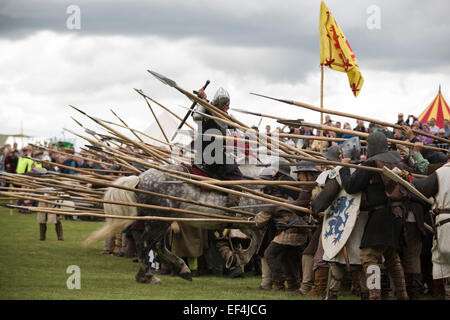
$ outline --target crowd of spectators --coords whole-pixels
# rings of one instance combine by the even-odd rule
[[[393,129],[379,124],[371,123],[367,123],[362,120],[357,120],[353,129],[349,122],[334,121],[329,115],[325,115],[324,125],[339,129],[355,131],[368,134],[379,131],[383,133],[389,139],[403,139],[401,133],[395,134],[398,129]],[[405,121],[403,113],[399,113],[396,125],[406,125],[412,128],[412,129],[444,138],[449,139],[450,133],[450,124],[448,119],[444,120],[442,128],[436,124],[436,119],[432,118],[425,123],[421,123],[417,117],[410,115]],[[334,145],[341,145],[345,140],[329,141],[316,140],[307,138],[290,137],[286,138],[280,137],[280,140],[285,142],[297,148],[306,149],[316,151],[323,151]],[[269,136],[273,136],[275,132],[280,133],[286,133],[305,136],[321,136],[321,130],[303,125],[298,127],[291,126],[277,127],[273,132],[270,125],[267,125],[264,133]],[[322,137],[348,139],[356,136],[351,133],[343,131],[339,132],[328,130],[323,130]],[[448,144],[437,142],[430,137],[423,135],[417,135],[418,140],[425,145],[436,144],[440,147],[444,148],[448,148]],[[359,139],[365,140],[364,136]]]

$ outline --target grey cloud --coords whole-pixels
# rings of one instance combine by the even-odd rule
[[[174,41],[190,38],[202,39],[211,45],[223,47],[267,48],[286,54],[280,62],[276,56],[257,63],[243,59],[248,64],[240,63],[234,55],[226,58],[226,54],[213,56],[203,55],[208,63],[229,68],[230,72],[253,72],[290,81],[301,81],[307,73],[317,67],[318,55],[318,21],[320,1],[188,1],[85,1],[64,1],[46,0],[36,1],[31,4],[24,0],[5,1],[0,9],[0,37],[15,39],[43,29],[59,32],[73,33],[79,36],[91,35],[156,36]],[[450,4],[445,0],[416,1],[406,0],[397,1],[379,0],[344,1],[328,0],[326,3],[346,35],[358,59],[362,71],[366,68],[396,71],[405,70],[437,69],[448,62],[450,46],[442,40],[447,38],[450,30],[447,14]],[[68,31],[64,22],[68,16],[66,9],[69,4],[78,4],[81,9],[82,28],[78,31]],[[366,25],[368,14],[366,10],[371,5],[379,6],[381,15],[381,30],[369,30]]]

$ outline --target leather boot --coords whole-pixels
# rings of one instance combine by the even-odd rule
[[[323,298],[322,300],[338,300],[338,292],[334,291],[329,290],[328,295]]]
[[[55,225],[55,229],[57,234],[57,240],[60,241],[64,241],[63,238],[63,233],[62,224],[59,220]]]
[[[369,289],[369,295],[368,300],[382,300],[381,297],[381,290],[379,289]]]
[[[311,290],[314,283],[314,270],[313,272],[314,259],[312,255],[304,254],[302,256],[302,281],[301,286],[299,290],[299,294],[304,295],[305,295]]]
[[[307,296],[315,296],[324,297],[328,281],[328,268],[326,267],[318,267],[314,272],[314,288],[310,291],[308,292]]]
[[[423,292],[422,275],[423,274],[409,273],[405,273],[406,290],[407,290],[408,295],[411,300],[415,300],[419,299],[422,292]]]
[[[284,281],[273,281],[273,284],[272,291],[284,291],[285,289]]]
[[[395,288],[395,296],[396,296],[398,300],[409,300],[409,297],[406,288],[405,278],[402,266],[400,265],[394,265],[388,270],[390,274],[394,284]]]
[[[433,298],[437,300],[444,300],[445,298],[445,294],[444,279],[442,278],[440,279],[433,279]]]
[[[360,296],[361,292],[360,279],[360,271],[358,270],[352,270],[350,273],[350,274],[352,281],[352,294],[358,296]]]
[[[294,278],[287,278],[286,280],[287,286],[286,291],[292,292],[297,290],[298,289],[299,289],[298,283],[296,279]]]
[[[46,239],[46,231],[47,227],[45,223],[41,223],[39,224],[40,228],[40,240],[43,241]]]

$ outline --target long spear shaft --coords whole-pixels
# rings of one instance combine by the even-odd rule
[[[95,213],[87,211],[83,212],[74,211],[72,212],[66,212],[62,210],[56,209],[45,208],[40,209],[36,207],[19,206],[13,205],[5,204],[3,205],[10,208],[25,209],[29,211],[42,212],[49,212],[62,215],[91,216],[104,218],[119,219],[129,220],[148,221],[169,221],[192,222],[214,222],[225,223],[248,224],[255,224],[255,221],[242,220],[228,219],[206,218],[181,218],[169,217],[147,216],[122,216],[102,214]]]
[[[231,136],[226,136],[210,134],[201,134],[197,133],[195,134],[209,137],[213,137],[217,139],[228,140],[247,143],[251,145],[259,144],[259,142],[255,140],[249,140],[241,138],[239,138]],[[324,139],[315,139],[316,136],[305,136],[303,137],[307,137],[312,140],[325,140],[325,138],[330,139],[329,141],[341,141],[337,138],[321,137]],[[303,152],[313,155],[321,156],[320,152],[311,151],[313,150],[302,149]],[[282,137],[281,133],[280,135],[273,135],[272,137],[273,141],[277,136]],[[303,136],[297,135],[295,136],[297,137],[301,137]],[[342,141],[346,141],[346,139],[341,139]],[[279,150],[275,150],[274,152],[279,152]],[[285,135],[289,135],[287,134],[283,134],[283,136]],[[330,140],[332,139],[336,139],[337,140]],[[242,148],[237,147],[241,150]]]
[[[31,157],[28,157],[29,159],[42,162],[48,164],[55,165],[59,167],[71,170],[78,172],[95,176],[99,178],[112,180],[111,179],[111,178],[114,179],[116,178],[104,175],[97,174],[94,172],[89,172],[83,169],[68,166],[50,161],[40,159],[36,159]]]
[[[103,196],[103,192],[91,191],[85,191],[81,189],[81,190],[77,188],[72,188],[68,189],[67,186],[63,185],[56,187],[55,188],[55,184],[49,184],[41,182],[39,184],[30,182],[31,181],[13,179],[10,177],[4,177],[4,179],[8,181],[12,181],[13,184],[28,187],[32,187],[40,189],[41,188],[48,188],[48,187],[52,188],[57,192],[64,192],[70,194],[72,194],[78,196],[84,196],[88,193],[91,197],[96,196]]]
[[[25,199],[32,200],[49,204],[56,206],[68,207],[78,209],[85,209],[85,207],[78,206],[65,203],[60,203],[43,199],[43,197],[36,198],[31,196],[21,195],[16,193],[12,193],[0,191],[0,194],[8,196],[15,199]]]
[[[182,121],[179,125],[174,133],[174,134],[171,139],[172,142],[177,135],[178,129],[179,131],[186,122],[189,116],[190,116],[194,109],[197,103],[198,102],[193,102],[189,110],[185,115]],[[202,88],[204,91],[209,84],[211,82],[208,79]]]
[[[245,194],[241,192],[233,190],[210,184],[205,181],[198,181],[175,176],[171,174],[168,174],[170,177],[195,184],[201,186],[205,186],[209,188],[228,193],[236,195],[241,196],[247,197],[252,199],[275,204],[293,210],[309,213],[311,212],[309,209],[302,207],[290,204],[286,202],[281,202],[273,200],[263,197],[249,194]]]
[[[325,125],[322,125],[311,123],[301,121],[301,125],[317,128],[323,130],[333,131],[357,136],[365,138],[367,138],[370,134],[357,131],[337,128]],[[414,143],[409,142],[395,139],[387,138],[388,142],[396,144],[400,144],[411,147],[414,147]],[[447,152],[448,150],[436,147],[426,145],[421,148],[431,150],[442,152]],[[290,123],[291,121],[283,121],[280,123]],[[296,122],[292,121],[292,123]]]
[[[112,164],[110,164],[100,161],[93,159],[89,159],[85,157],[79,155],[73,154],[71,154],[57,150],[38,145],[30,144],[31,145],[34,147],[36,147],[47,151],[56,153],[69,156],[75,158],[77,158],[83,160],[87,160],[104,165],[108,166],[112,166]]]
[[[214,204],[206,203],[180,197],[172,196],[147,190],[140,189],[117,185],[103,181],[98,180],[92,178],[78,177],[80,181],[91,183],[96,183],[94,184],[125,190],[134,192],[139,193],[146,194],[157,197],[188,203],[215,209],[223,210],[229,212],[252,216],[254,215],[253,213],[241,210],[236,209],[232,209],[220,206]],[[66,174],[59,174],[62,175]]]
[[[138,89],[134,88],[135,91],[145,97],[151,101],[155,103],[165,110],[178,119],[178,120],[182,121],[184,120],[172,111],[154,99],[153,99],[144,93],[143,92],[141,89]],[[194,130],[194,128],[190,125],[188,123],[184,123],[192,130]],[[170,140],[173,141],[173,139]]]
[[[208,183],[211,184],[222,186],[243,185],[274,185],[278,186],[295,185],[316,185],[318,184],[314,181],[292,181],[278,180],[274,181],[268,180],[261,180],[257,179],[259,180],[217,180],[213,181],[207,180]]]
[[[87,114],[79,109],[71,105],[69,106],[88,117],[92,120],[98,124],[99,124],[115,134],[121,138],[129,142],[147,152],[151,155],[155,157],[158,161],[162,161],[168,163],[170,162],[167,159],[163,158],[157,154],[152,150],[142,143],[136,142],[130,139],[124,135],[115,130],[106,124]]]
[[[141,142],[145,142],[134,132],[135,131],[130,128],[129,127],[115,112],[111,109],[110,111],[112,112],[114,116],[115,116],[122,122],[124,126],[128,128],[133,135]]]
[[[105,148],[108,148],[108,150],[113,150],[110,152],[115,152],[124,156],[125,154],[124,152],[120,152],[120,151],[116,149],[112,149],[112,148],[99,141],[97,142],[96,142],[89,138],[78,134],[68,129],[63,129],[79,137],[84,139],[92,144],[99,145]],[[156,149],[153,152],[161,159],[170,164],[170,162],[165,158],[167,158],[167,154]],[[188,164],[186,161],[177,157],[173,157],[183,163]],[[148,147],[153,149],[153,147],[148,145],[147,144]],[[121,158],[117,155],[114,156],[120,159]],[[133,160],[131,161],[135,162],[137,161]],[[128,150],[127,153],[129,153]]]
[[[293,155],[288,155],[288,157],[300,160],[307,160],[313,162],[321,163],[336,166],[343,166],[351,168],[360,169],[377,172],[379,173],[383,173],[383,169],[368,166],[345,163],[335,161],[331,161],[322,159],[312,159],[305,157]],[[420,174],[410,173],[414,176],[420,178],[425,178],[428,177]],[[289,164],[292,165],[297,165],[295,164]]]
[[[70,117],[87,132],[93,136],[97,141],[102,141],[102,140],[96,137],[96,133],[91,130],[87,130],[80,122],[75,119],[76,118]],[[135,172],[138,171],[137,169],[131,166],[127,163],[125,162],[121,159],[116,159],[113,155],[113,158],[124,166],[130,169]],[[102,155],[100,155],[100,157],[106,159],[106,157]]]
[[[220,119],[219,121],[226,123],[236,128],[240,128],[245,131],[250,129],[250,128],[227,113],[214,106],[206,101],[187,91],[179,87],[176,82],[156,72],[150,70],[146,70],[151,74],[159,80],[164,83],[174,88],[189,98],[191,101],[196,102],[215,114],[217,115],[216,119]],[[251,129],[256,135],[259,140],[261,136],[270,144],[271,142],[271,138],[252,129]],[[291,154],[292,150],[289,146],[283,144],[281,148],[286,152]],[[294,152],[299,152],[298,150],[294,150]],[[228,122],[225,121],[228,120]]]
[[[84,208],[88,206],[92,206],[91,202],[94,202],[88,200],[84,203],[84,197],[73,197],[66,195],[43,195],[39,193],[38,192],[37,194],[35,190],[33,190],[29,192],[22,192],[24,191],[19,192],[15,191],[9,193],[16,195],[24,196],[39,197],[39,199],[52,200],[59,200],[76,201],[78,205],[79,204],[85,204]],[[102,209],[91,207],[92,210],[97,211],[103,211],[103,209]],[[60,203],[60,205],[64,205],[62,204]],[[48,191],[47,194],[49,194]]]
[[[159,120],[153,110],[153,109],[150,104],[148,100],[144,97],[144,99],[146,102],[150,110],[162,133],[164,137],[164,138],[169,145],[169,147],[172,151],[172,146],[170,144],[169,140],[166,135],[166,134],[159,121]]]
[[[249,129],[245,127],[228,120],[203,113],[196,111],[200,114],[206,117],[214,120],[223,122],[238,129],[244,130],[249,130],[256,135],[257,139],[264,145],[268,148],[272,150],[272,141],[273,141],[272,137],[266,135],[252,129]],[[312,155],[310,155],[302,150],[291,146],[281,141],[276,140],[280,147],[278,147],[289,154],[293,152],[302,154],[306,156],[314,158]],[[262,140],[261,137],[262,136],[266,141]],[[280,154],[280,156],[284,157],[284,154]]]
[[[352,114],[328,109],[319,108],[305,103],[292,100],[279,99],[254,93],[250,93],[257,96],[258,96],[292,105],[294,105],[316,111],[321,112],[342,116],[351,118],[370,122],[398,129],[403,129],[400,125],[390,123],[371,118]],[[420,131],[412,129],[414,133],[432,138],[435,140],[439,140],[445,143],[450,143],[450,140],[430,134]]]
[[[152,137],[147,134],[146,133],[136,129],[132,129],[133,131],[138,133],[150,139],[165,145],[169,145],[173,146],[174,145],[166,142]],[[94,119],[96,119],[105,123],[106,123],[120,127],[125,128],[127,128],[126,127],[120,124],[111,121],[105,120],[97,117]],[[147,145],[149,144],[147,143],[143,142]]]
[[[116,156],[127,161],[131,161],[142,165],[145,167],[153,168],[161,171],[168,172],[174,174],[178,176],[187,176],[192,179],[207,180],[216,180],[209,178],[178,171],[169,169],[147,162],[125,155],[121,154]],[[259,194],[263,195],[261,192],[255,191],[245,187],[241,186],[233,186],[235,187],[253,194]],[[278,201],[286,201],[288,200],[276,197],[270,195],[264,194],[264,197]],[[106,149],[115,152],[112,148],[100,142],[95,144],[102,145]],[[92,139],[73,133],[74,134],[83,138],[92,143]],[[66,130],[70,132],[67,128]]]

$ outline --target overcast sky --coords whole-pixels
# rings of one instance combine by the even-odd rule
[[[180,87],[190,91],[200,88],[208,78],[211,82],[206,92],[210,98],[220,86],[227,89],[231,96],[231,106],[288,118],[301,118],[313,122],[320,122],[320,114],[296,107],[267,100],[248,94],[254,92],[281,98],[296,100],[320,106],[320,76],[318,26],[320,0],[250,1],[219,0],[203,1],[71,0],[0,0],[0,133],[19,133],[22,123],[26,134],[51,137],[60,136],[63,127],[82,132],[70,117],[72,116],[91,129],[98,128],[91,121],[68,107],[74,105],[94,116],[116,121],[111,108],[134,129],[145,130],[154,120],[144,100],[132,88],[140,89],[181,116],[187,111],[178,106],[192,104],[183,95],[150,76],[146,69],[154,70],[176,81]],[[450,100],[450,47],[449,43],[450,27],[448,16],[450,5],[448,0],[421,1],[417,0],[327,0],[325,2],[346,36],[357,58],[365,81],[360,94],[356,99],[350,90],[346,74],[326,69],[324,83],[324,107],[395,122],[399,112],[419,115],[434,98],[441,83],[444,96]],[[259,123],[260,118],[232,112],[234,116],[250,126]],[[69,29],[75,21],[69,5],[76,5],[80,12],[80,29]],[[368,28],[367,21],[378,22],[380,29]],[[353,128],[356,120],[331,117],[351,124]],[[260,129],[266,124],[278,125],[263,118]],[[151,104],[158,115],[162,108]]]

